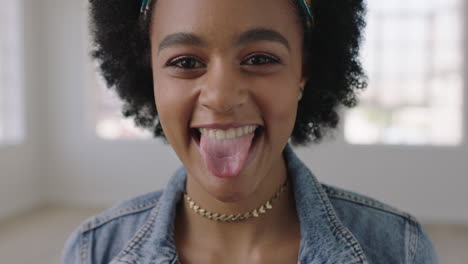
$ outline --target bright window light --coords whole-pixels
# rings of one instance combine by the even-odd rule
[[[122,103],[114,91],[107,88],[104,81],[96,69],[93,73],[92,88],[94,90],[92,94],[96,97],[97,106],[95,120],[96,120],[95,127],[95,131],[99,138],[108,140],[129,139],[149,139],[152,135],[149,130],[144,130],[135,126],[132,118],[124,118],[121,112],[122,110]]]
[[[122,109],[123,103],[118,97],[114,90],[108,88],[99,70],[98,63],[88,56],[86,71],[88,75],[87,83],[89,95],[88,100],[91,104],[90,118],[88,120],[92,125],[92,133],[101,139],[108,140],[143,140],[152,138],[152,132],[136,127],[132,118],[125,118],[122,113]],[[90,23],[88,15],[85,30],[86,34],[85,41],[89,51],[93,50],[93,43],[89,27]],[[85,0],[85,9],[89,9],[89,3]]]
[[[20,12],[20,1],[3,1],[0,10],[0,103],[0,144],[11,144],[20,143],[24,138],[24,117],[23,94],[23,58],[22,53],[23,49],[22,32],[23,34]]]
[[[414,145],[457,145],[462,141],[463,99],[463,40],[464,10],[462,0],[394,0],[390,1],[368,0],[368,21],[362,55],[363,65],[369,77],[369,87],[361,94],[359,106],[347,113],[345,124],[345,136],[348,142],[355,144],[391,144]]]

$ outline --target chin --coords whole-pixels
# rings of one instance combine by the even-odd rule
[[[210,177],[209,182],[206,182],[205,189],[209,194],[217,200],[221,202],[228,203],[235,203],[244,200],[250,196],[252,191],[256,189],[251,187],[255,184],[251,180],[247,180],[247,177],[243,177],[240,175],[235,179],[230,178],[226,179],[221,179],[213,177]]]

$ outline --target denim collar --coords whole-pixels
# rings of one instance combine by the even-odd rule
[[[351,232],[339,221],[329,200],[323,188],[309,170],[299,159],[288,144],[284,151],[288,174],[292,181],[296,203],[296,207],[300,223],[301,239],[298,264],[318,263],[351,264],[368,263],[361,247]],[[174,222],[177,204],[182,197],[186,180],[186,170],[182,167],[175,174],[168,183],[157,205],[153,210],[147,222],[138,235],[130,243],[126,250],[125,254],[121,254],[118,260],[112,263],[173,264],[179,263],[177,256],[174,238]]]
[[[357,240],[349,230],[340,222],[328,197],[321,185],[302,161],[298,158],[289,145],[284,149],[284,155],[287,165],[289,177],[292,179],[297,211],[300,222],[301,236],[301,244],[299,252],[299,263],[333,263],[335,264],[368,263],[363,251]]]

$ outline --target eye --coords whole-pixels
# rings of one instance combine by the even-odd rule
[[[275,64],[280,62],[280,60],[270,55],[264,54],[253,54],[255,55],[251,55],[245,60],[240,64],[245,65],[258,65]]]
[[[170,66],[177,67],[183,69],[195,69],[204,67],[204,64],[199,61],[195,58],[194,57],[190,57],[184,56],[186,57],[179,57],[172,60],[167,63],[166,66]]]

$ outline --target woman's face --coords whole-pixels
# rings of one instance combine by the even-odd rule
[[[301,25],[289,0],[199,0],[195,1],[177,0],[158,0],[154,9],[151,36],[155,99],[161,124],[169,142],[188,170],[190,180],[221,201],[235,201],[248,197],[260,188],[266,188],[282,162],[282,151],[290,136],[295,122],[300,88],[305,84],[302,78],[302,32]]]

